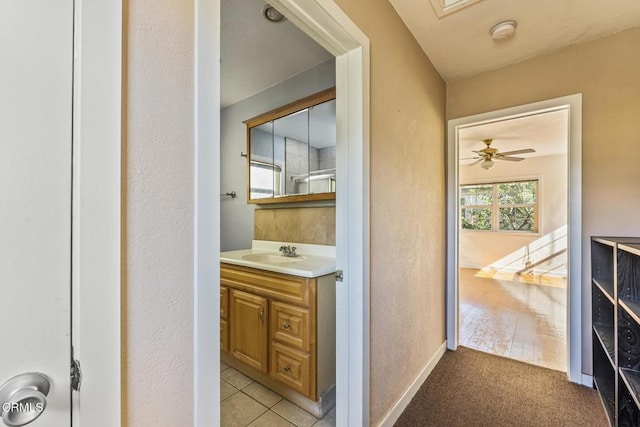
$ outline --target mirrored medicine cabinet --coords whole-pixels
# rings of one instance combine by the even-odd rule
[[[335,199],[336,179],[336,119],[335,88],[331,88],[245,121],[247,127],[248,175],[248,203],[259,204],[292,202]]]

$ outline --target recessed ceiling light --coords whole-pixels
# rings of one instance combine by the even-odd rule
[[[510,20],[504,21],[499,23],[492,27],[490,31],[491,37],[495,40],[499,40],[503,39],[508,38],[514,35],[517,24],[516,20]]]
[[[286,17],[271,5],[268,4],[263,7],[262,12],[263,17],[269,21],[275,23],[280,23],[286,21]]]

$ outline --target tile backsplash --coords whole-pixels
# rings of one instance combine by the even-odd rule
[[[335,207],[305,207],[301,208],[255,209],[254,214],[254,239],[261,240],[330,245],[335,245]]]

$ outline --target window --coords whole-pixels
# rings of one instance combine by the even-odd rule
[[[281,169],[280,166],[269,163],[252,160],[250,163],[251,185],[250,190],[251,198],[258,198],[273,197],[279,193]]]
[[[480,1],[481,0],[431,0],[432,5],[438,17],[441,18],[444,16]]]
[[[469,230],[534,233],[538,233],[538,180],[527,180],[525,181],[501,182],[485,184],[464,185],[460,186],[460,205],[461,213],[460,218],[461,228]]]

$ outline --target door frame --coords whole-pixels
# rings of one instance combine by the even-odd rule
[[[80,361],[84,378],[80,393],[72,392],[72,422],[74,426],[113,426],[121,424],[121,202],[122,42],[122,1],[99,2],[74,0],[73,130],[72,241],[71,292],[72,306],[71,339],[74,358]]]
[[[369,43],[368,39],[333,0],[271,0],[271,4],[302,30],[336,57],[337,115],[345,120],[338,120],[337,179],[345,185],[339,187],[336,196],[336,268],[344,271],[344,281],[336,284],[336,323],[343,326],[336,330],[337,358],[336,386],[338,406],[336,416],[338,425],[369,426]],[[196,426],[218,425],[219,421],[219,264],[211,261],[219,258],[220,180],[220,132],[219,109],[220,83],[220,0],[196,0],[195,94],[196,142],[195,225],[194,344],[194,422]]]
[[[590,386],[589,379],[582,374],[582,208],[582,93],[566,96],[455,119],[448,120],[447,155],[447,285],[447,349],[454,350],[458,347],[459,269],[459,175],[458,129],[508,119],[527,116],[567,108],[569,117],[568,136],[568,236],[567,337],[567,374],[570,381]]]

